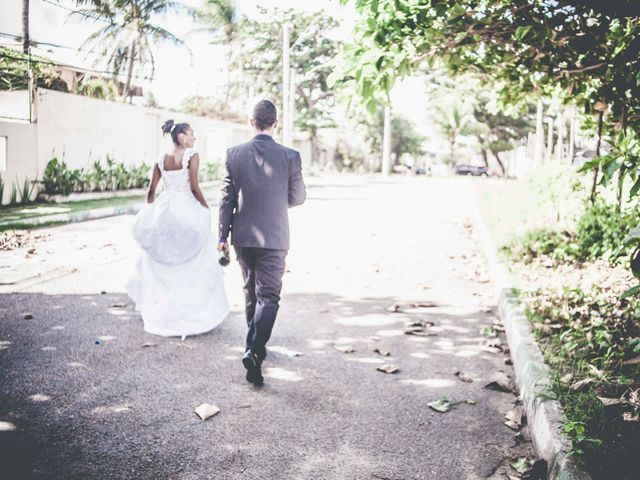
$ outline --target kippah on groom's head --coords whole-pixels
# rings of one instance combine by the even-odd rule
[[[258,130],[265,130],[271,127],[276,123],[277,117],[276,107],[270,100],[262,100],[256,104],[253,110],[253,118],[255,126]]]

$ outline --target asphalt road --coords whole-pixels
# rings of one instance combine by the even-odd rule
[[[308,203],[291,211],[292,245],[285,277],[282,305],[265,365],[265,386],[259,389],[245,382],[240,359],[245,331],[239,269],[235,261],[226,272],[226,287],[234,311],[214,332],[182,341],[147,335],[122,286],[137,254],[129,232],[133,216],[117,217],[40,231],[48,236],[23,249],[0,253],[0,479],[464,479],[505,478],[510,459],[532,455],[532,447],[504,424],[504,414],[516,405],[516,395],[483,388],[498,371],[513,375],[495,341],[480,333],[495,322],[492,293],[473,223],[470,179],[393,178],[353,177],[310,179]],[[203,402],[217,405],[221,413],[203,422],[193,411]],[[427,404],[440,398],[458,402],[447,414],[434,411]],[[404,333],[411,322],[432,322],[423,337]],[[399,373],[387,374],[376,370],[385,362],[399,367]],[[391,352],[388,358],[374,352],[375,348]]]

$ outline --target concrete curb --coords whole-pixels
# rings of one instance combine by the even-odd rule
[[[144,206],[145,202],[135,202],[137,203],[108,207],[103,207],[95,209],[85,210],[75,212],[47,215],[25,219],[19,223],[33,227],[37,227],[54,222],[64,223],[64,224],[81,222],[125,214],[135,214]],[[0,226],[17,223],[14,221],[0,223]]]
[[[499,313],[504,325],[516,376],[516,380],[529,426],[534,446],[539,456],[548,463],[548,480],[591,480],[591,476],[578,465],[567,453],[571,448],[571,442],[561,432],[561,425],[566,419],[559,402],[546,396],[550,388],[549,370],[544,361],[543,356],[537,344],[529,321],[515,295],[507,268],[497,257],[495,244],[491,238],[479,209],[475,208],[475,221],[488,262],[489,273],[495,288],[495,293],[499,308]]]

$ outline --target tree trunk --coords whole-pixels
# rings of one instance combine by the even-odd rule
[[[231,63],[232,55],[233,51],[231,45],[231,40],[228,40],[228,48],[229,50],[227,56],[227,63],[226,82],[225,105],[228,105],[229,101],[231,86],[231,82],[230,78],[231,74]]]
[[[598,125],[597,134],[598,138],[596,148],[596,158],[600,156],[601,143],[602,139],[603,119],[604,111],[600,111],[598,117]],[[600,168],[599,165],[595,167],[592,186],[590,197],[590,201],[592,205],[595,203],[597,182]]]
[[[625,172],[624,161],[623,164],[618,171],[618,181],[617,204],[617,210],[619,214],[621,212],[623,191],[624,185],[624,178]],[[622,107],[622,115],[621,124],[623,135],[626,135],[627,121],[627,112],[626,107],[624,104]]]
[[[129,55],[127,73],[126,83],[123,92],[123,96],[126,102],[128,96],[132,104],[131,85],[136,51],[135,39],[131,43],[129,50]]]
[[[499,156],[499,152],[493,151],[494,150],[491,151],[495,158],[497,162],[500,167],[502,174],[503,177],[506,177],[506,169],[502,161]]]
[[[481,135],[476,135],[478,141],[481,149],[481,153],[483,161],[484,164],[487,169],[489,169],[488,154],[487,149],[483,146],[484,144],[484,140]]]
[[[23,36],[23,51],[26,55],[29,51],[30,42],[29,31],[29,4],[30,0],[23,0],[22,22]]]
[[[318,152],[317,131],[314,129],[309,132],[310,136],[309,138],[311,150],[310,161],[313,166],[317,165],[318,158],[319,156]]]

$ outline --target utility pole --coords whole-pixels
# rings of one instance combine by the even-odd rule
[[[536,129],[534,143],[534,165],[538,166],[542,164],[544,157],[544,137],[543,114],[543,104],[540,98],[537,103],[536,122]]]
[[[288,133],[291,144],[290,146],[293,146],[294,134],[295,110],[295,102],[296,94],[295,96],[296,86],[296,72],[293,68],[290,71],[290,87],[288,101],[288,108],[289,118],[288,116],[289,129]]]
[[[553,147],[553,132],[554,128],[553,123],[553,119],[551,116],[547,121],[547,130],[548,128],[546,156],[545,160],[548,164],[552,159]]]
[[[386,176],[390,174],[391,168],[391,110],[390,106],[385,106],[384,115],[383,149],[382,156],[382,174]]]
[[[22,22],[23,36],[23,52],[28,56],[27,71],[28,78],[27,83],[28,94],[29,122],[31,123],[33,119],[34,91],[34,83],[31,59],[30,46],[29,20],[30,16],[29,12],[30,4],[30,0],[23,0]]]
[[[282,112],[282,128],[283,144],[286,146],[291,147],[290,127],[289,128],[290,120],[289,102],[290,90],[290,24],[286,22],[283,26],[283,72],[282,95],[283,99]]]
[[[576,112],[575,107],[572,107],[571,110],[570,124],[569,143],[569,160],[571,164],[573,164],[575,153],[575,140],[576,134],[575,136],[576,124]]]
[[[557,152],[556,155],[557,159],[559,162],[563,161],[565,156],[564,152],[565,132],[565,125],[564,110],[560,110],[557,118],[558,126]]]

